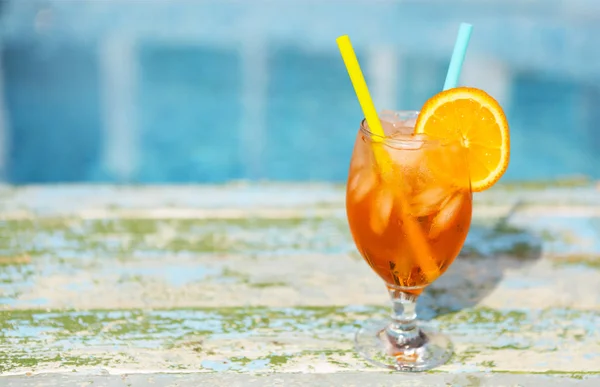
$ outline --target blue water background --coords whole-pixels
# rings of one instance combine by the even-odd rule
[[[488,90],[505,108],[511,128],[512,158],[503,181],[553,179],[576,175],[600,178],[600,29],[600,1],[560,1],[272,1],[112,0],[0,0],[0,179],[12,183],[86,182],[155,183],[225,182],[231,180],[345,181],[355,133],[362,115],[334,41],[337,35],[350,34],[378,108],[415,109],[441,89],[459,22],[468,20],[475,26],[461,82]]]

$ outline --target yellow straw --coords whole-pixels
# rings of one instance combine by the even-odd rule
[[[383,128],[379,119],[357,59],[349,38],[346,34],[336,39],[339,49],[366,120],[371,132],[376,136],[371,138],[375,142],[382,142],[385,138],[385,134]],[[416,254],[424,254],[425,256],[420,262],[423,273],[427,278],[433,280],[439,275],[439,269],[437,264],[433,259],[428,243],[419,226],[410,216],[406,216],[405,212],[409,205],[401,193],[399,198],[401,202],[403,223],[409,237],[409,242],[412,246]],[[392,171],[391,161],[387,152],[380,146],[374,146],[374,156],[382,174],[386,174]]]
[[[341,55],[346,67],[360,105],[370,130],[375,136],[371,137],[374,142],[382,142],[385,137],[385,133],[378,117],[377,112],[371,97],[362,72],[348,35],[343,35],[336,39]],[[382,174],[385,174],[391,171],[391,165],[387,152],[377,145],[374,149],[374,156]]]
[[[343,35],[336,39],[340,51],[356,94],[371,132],[380,137],[379,139],[372,139],[375,141],[381,141],[385,136],[382,126],[377,114],[376,109],[372,100],[370,94],[348,35]]]

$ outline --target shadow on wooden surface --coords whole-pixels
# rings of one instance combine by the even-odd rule
[[[423,319],[428,319],[475,306],[494,291],[503,280],[507,271],[522,269],[533,264],[541,258],[543,250],[543,244],[540,237],[527,229],[513,226],[508,222],[521,206],[521,202],[517,202],[505,217],[490,226],[472,225],[470,230],[468,239],[459,256],[444,275],[426,290],[420,300],[419,316]],[[514,278],[506,286],[516,288],[522,288],[526,298],[528,283],[516,283]]]

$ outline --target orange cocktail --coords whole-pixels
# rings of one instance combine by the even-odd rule
[[[373,136],[365,120],[361,124],[353,152],[348,181],[346,203],[349,226],[357,248],[374,271],[388,284],[400,287],[406,291],[417,294],[446,270],[458,254],[466,238],[471,220],[472,201],[469,170],[466,150],[460,141],[429,138],[425,135],[414,135],[417,112],[388,112],[380,117],[387,137],[379,144],[373,144]],[[373,146],[381,146],[388,156],[391,167],[387,173],[381,173],[373,156]]]
[[[348,36],[338,37],[337,42],[365,118],[361,124],[355,143],[347,186],[346,207],[350,229],[357,248],[365,260],[386,284],[392,303],[391,320],[365,324],[356,334],[356,349],[369,361],[388,368],[405,371],[423,371],[445,363],[452,353],[452,344],[446,336],[416,321],[416,301],[423,289],[444,273],[457,256],[466,238],[471,221],[472,193],[488,189],[498,181],[508,166],[510,150],[508,125],[503,111],[497,101],[482,90],[466,87],[456,87],[472,27],[469,23],[461,23],[443,90],[428,100],[419,112],[388,112],[378,116]]]
[[[446,336],[416,321],[415,303],[422,290],[445,272],[458,255],[464,243],[471,223],[472,207],[472,192],[482,191],[490,187],[502,176],[508,164],[509,152],[508,126],[502,109],[494,99],[481,90],[461,87],[441,92],[426,102],[420,112],[388,112],[380,115],[383,136],[372,132],[365,120],[361,124],[356,139],[349,172],[346,197],[347,218],[354,241],[363,258],[385,283],[392,301],[391,321],[376,322],[363,326],[356,334],[356,350],[373,363],[401,371],[420,371],[430,369],[447,361],[452,353],[452,344]]]

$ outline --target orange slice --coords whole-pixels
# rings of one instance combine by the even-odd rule
[[[480,89],[465,87],[459,87],[444,91],[430,98],[423,106],[416,122],[415,133],[423,134],[438,138],[453,138],[457,135],[461,137],[465,146],[469,149],[469,165],[472,191],[479,192],[488,189],[498,181],[507,169],[509,161],[510,151],[509,128],[504,112],[496,100]]]

